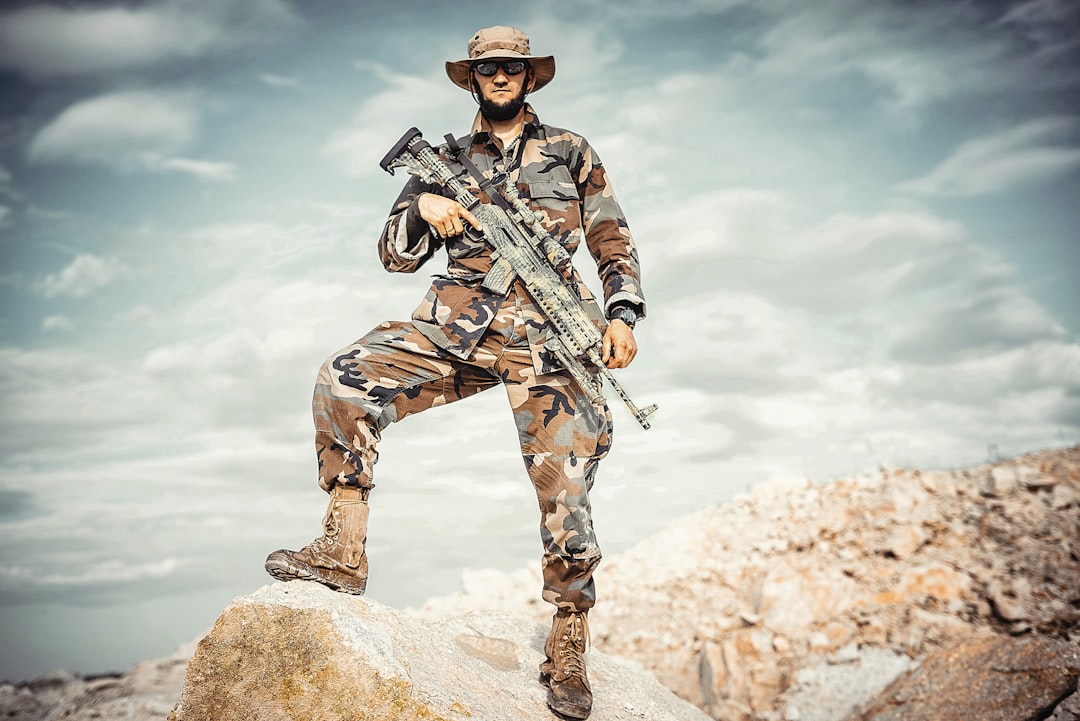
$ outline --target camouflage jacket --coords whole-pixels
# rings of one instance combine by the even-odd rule
[[[541,215],[545,229],[573,255],[583,238],[596,263],[603,290],[605,311],[618,301],[636,306],[641,317],[645,315],[645,301],[640,286],[640,270],[635,244],[600,160],[582,135],[542,124],[528,104],[521,138],[506,151],[479,112],[470,135],[457,140],[476,166],[489,178],[500,171],[508,174],[529,206]],[[414,204],[419,194],[430,192],[452,197],[450,192],[412,177],[399,196],[379,240],[379,256],[389,272],[414,272],[431,258],[440,245],[445,245],[448,257],[447,274],[437,275],[423,301],[412,314],[412,323],[431,341],[455,356],[468,359],[505,299],[480,286],[491,265],[491,246],[462,235],[443,240],[417,216]],[[515,291],[523,314],[537,372],[546,373],[559,369],[559,364],[543,346],[550,336],[550,328],[517,280]],[[606,315],[575,269],[574,278],[583,306],[602,331]],[[462,182],[483,202],[490,200],[460,164],[451,162]]]

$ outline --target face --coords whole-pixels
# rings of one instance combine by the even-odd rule
[[[481,112],[491,120],[508,120],[514,118],[522,108],[531,75],[526,64],[526,70],[511,75],[499,59],[491,62],[498,67],[494,75],[486,76],[481,74],[474,68],[472,75],[476,90],[480,100]]]

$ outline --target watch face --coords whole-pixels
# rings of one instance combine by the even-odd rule
[[[633,310],[626,308],[620,308],[612,315],[612,319],[620,319],[630,327],[633,328],[637,319],[637,315]]]

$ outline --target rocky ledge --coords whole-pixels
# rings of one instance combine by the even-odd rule
[[[547,628],[519,615],[478,612],[440,622],[424,622],[366,598],[341,595],[312,582],[277,583],[234,601],[223,613],[210,633],[200,642],[188,668],[185,687],[170,721],[399,721],[424,719],[430,721],[552,721],[538,675]],[[588,660],[595,699],[593,721],[708,721],[707,716],[660,685],[647,671],[595,651]]]

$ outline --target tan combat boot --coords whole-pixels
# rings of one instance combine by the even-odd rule
[[[565,716],[577,719],[585,719],[590,715],[592,704],[592,692],[587,678],[584,658],[589,636],[586,613],[559,610],[553,617],[552,628],[545,645],[547,659],[540,665],[541,681],[549,687],[547,702],[552,710]]]
[[[283,549],[272,552],[266,559],[265,568],[270,575],[282,581],[299,580],[317,581],[336,591],[359,595],[365,593],[368,569],[365,547],[369,511],[368,496],[370,489],[344,486],[339,484],[332,489],[326,515],[323,521],[324,535],[296,552]]]

